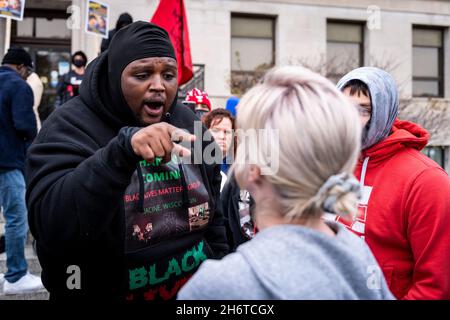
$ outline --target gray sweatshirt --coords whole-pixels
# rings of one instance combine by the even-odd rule
[[[388,288],[379,266],[365,242],[336,222],[326,222],[336,233],[335,238],[305,227],[294,225],[282,225],[271,227],[260,232],[250,241],[240,246],[235,253],[229,255],[220,260],[207,260],[179,292],[178,299],[185,300],[195,299],[202,300],[214,299],[235,300],[245,299],[252,300],[281,299],[303,300],[310,299],[394,299]]]

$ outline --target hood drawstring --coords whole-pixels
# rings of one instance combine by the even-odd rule
[[[199,169],[201,174],[202,180],[205,185],[207,193],[208,193],[208,202],[210,210],[210,222],[212,221],[213,209],[211,208],[215,208],[216,203],[215,200],[215,196],[216,196],[213,189],[212,189],[206,168],[204,165],[199,165]],[[203,154],[196,154],[198,155],[194,155],[194,157],[198,156],[200,160]],[[194,153],[197,152],[203,152],[200,150],[196,150],[196,148],[194,148]]]
[[[139,187],[139,191],[138,208],[137,208],[139,212],[144,212],[144,206],[145,188],[145,184],[143,176],[142,169],[140,165],[140,163],[138,163],[137,167],[137,171]],[[170,113],[166,113],[164,117],[166,118],[162,121],[168,121],[166,122],[170,123]]]
[[[365,180],[365,177],[368,165],[369,159],[369,157],[365,157],[362,168],[360,180],[360,184],[361,190],[364,186]]]
[[[144,205],[145,189],[145,185],[144,178],[142,174],[142,169],[140,163],[138,163],[136,167],[138,177],[139,185],[139,193],[138,208],[137,208],[139,212],[144,212]],[[165,117],[164,121],[166,121],[170,124],[170,114],[171,113],[167,112],[164,117]]]
[[[137,171],[139,186],[139,193],[138,208],[139,212],[144,212],[144,203],[145,189],[145,185],[141,167],[139,162],[137,166]],[[188,195],[187,184],[183,167],[181,160],[178,164],[180,173],[180,177],[182,186],[182,203],[185,208],[189,208],[189,200]],[[168,111],[164,117],[163,121],[164,121],[170,124],[170,119],[171,115]]]
[[[188,195],[187,184],[185,178],[185,176],[182,163],[181,164],[181,160],[178,164],[182,186],[182,199],[183,207],[188,208],[189,208],[189,202]]]
[[[144,181],[142,171],[140,164],[138,163],[137,167],[137,171],[139,186],[139,192],[138,207],[138,211],[143,213],[144,211],[144,194],[145,196]]]
[[[188,208],[189,208],[189,200],[188,195],[187,184],[185,174],[183,167],[182,160],[181,162],[179,158],[178,161],[178,167],[180,172],[180,176],[182,187],[182,201],[183,207]],[[167,112],[163,121],[167,122],[167,123],[171,124],[171,116],[170,112]]]

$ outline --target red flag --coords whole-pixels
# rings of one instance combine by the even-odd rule
[[[174,47],[178,65],[178,83],[181,85],[189,81],[193,76],[193,69],[190,49],[187,19],[183,0],[161,0],[158,7],[153,16],[151,22],[165,29],[168,33]]]

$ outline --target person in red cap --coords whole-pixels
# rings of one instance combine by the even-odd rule
[[[188,92],[184,103],[187,104],[195,104],[192,109],[201,120],[205,113],[207,113],[211,111],[211,103],[210,101],[207,93],[196,88],[194,88],[194,89]]]

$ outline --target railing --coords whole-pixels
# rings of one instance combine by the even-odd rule
[[[178,99],[180,100],[184,100],[186,96],[187,92],[195,88],[197,88],[203,91],[204,89],[204,75],[205,65],[203,64],[194,64],[193,67],[194,74],[192,79],[188,82],[179,87],[178,95]]]

